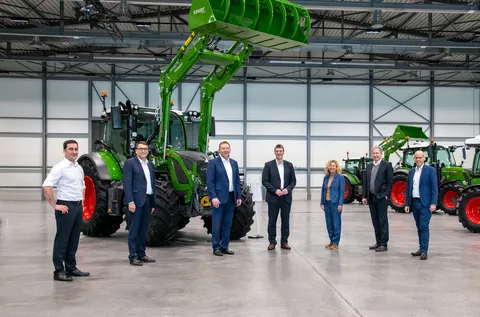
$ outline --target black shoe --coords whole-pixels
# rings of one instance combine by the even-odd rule
[[[419,250],[415,252],[412,252],[411,255],[413,256],[421,256],[422,252]]]
[[[67,271],[66,275],[70,277],[72,276],[79,277],[85,277],[90,276],[90,273],[88,272],[83,272],[77,269],[76,269],[72,271]]]
[[[130,261],[130,265],[137,266],[143,266],[143,264],[136,256],[135,258],[131,258]]]
[[[234,255],[234,252],[228,249],[224,249],[220,251],[223,252],[221,253],[228,255]]]
[[[144,257],[140,257],[139,260],[142,262],[148,263],[152,263],[156,262],[156,260],[149,257],[145,255]]]
[[[73,281],[72,277],[67,276],[66,272],[64,271],[60,271],[58,272],[54,272],[54,280],[61,281],[69,282]]]
[[[427,260],[427,258],[428,258],[426,253],[422,253],[420,257],[420,260]]]
[[[379,244],[377,243],[374,245],[369,247],[370,250],[376,250],[379,246]]]
[[[213,251],[213,255],[218,256],[223,256],[223,252],[220,250],[218,249]]]
[[[379,246],[374,250],[377,252],[384,252],[388,250],[389,249],[385,246]]]

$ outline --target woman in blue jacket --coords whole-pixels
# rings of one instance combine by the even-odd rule
[[[325,167],[325,175],[323,182],[321,200],[321,207],[325,214],[327,230],[331,242],[324,247],[333,250],[338,249],[341,233],[341,213],[343,208],[345,184],[344,176],[341,173],[341,168],[336,160],[329,160]]]

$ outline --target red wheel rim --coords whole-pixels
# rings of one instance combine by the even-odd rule
[[[95,209],[96,199],[96,192],[93,180],[88,176],[84,176],[85,188],[85,198],[83,202],[83,211],[82,216],[83,220],[87,221],[90,220],[93,215],[94,209]]]
[[[406,196],[405,198],[406,182],[404,181],[398,181],[393,184],[392,188],[391,199],[394,204],[398,206],[402,206],[405,204]]]
[[[349,188],[348,184],[345,184],[344,187],[344,199],[348,197],[349,195]]]
[[[466,216],[469,221],[477,225],[480,224],[480,197],[476,197],[469,200],[466,206]]]
[[[458,200],[459,196],[456,191],[450,190],[446,192],[444,196],[444,204],[447,208],[452,209],[456,208],[456,204]]]

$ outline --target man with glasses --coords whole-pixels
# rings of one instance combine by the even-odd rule
[[[125,203],[128,208],[128,220],[129,224],[128,243],[130,264],[136,266],[141,266],[145,263],[155,262],[155,260],[147,256],[145,252],[145,240],[151,216],[155,208],[155,198],[154,194],[155,182],[155,177],[153,163],[147,160],[148,150],[149,150],[147,142],[143,141],[139,141],[136,145],[136,156],[125,161],[123,172],[123,182],[125,198]]]

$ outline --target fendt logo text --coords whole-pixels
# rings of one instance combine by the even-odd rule
[[[205,8],[203,7],[194,11],[194,15],[198,14],[203,13],[205,12]]]

